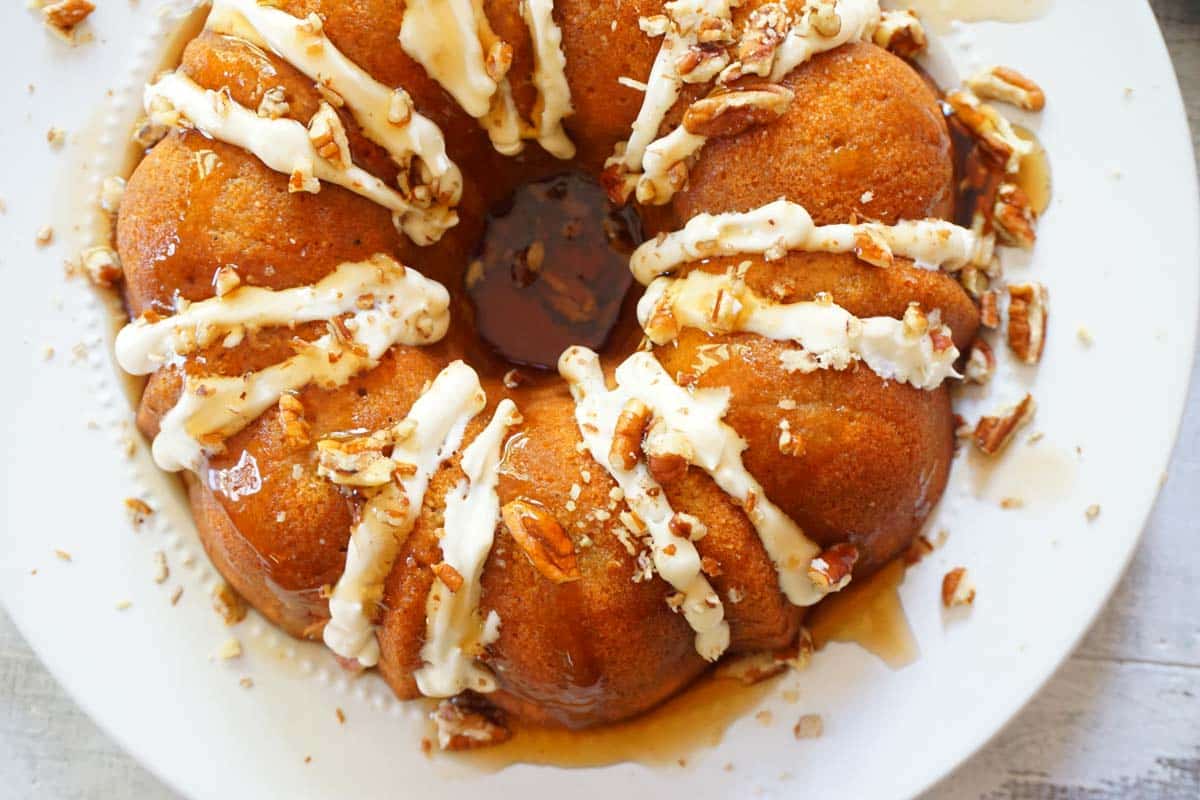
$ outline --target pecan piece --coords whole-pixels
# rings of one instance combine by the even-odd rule
[[[811,561],[808,570],[808,576],[815,586],[822,591],[827,593],[839,591],[849,584],[852,576],[852,570],[859,557],[858,547],[849,543],[839,543],[821,553]]]
[[[522,549],[532,565],[547,579],[557,584],[578,580],[581,576],[578,566],[573,542],[567,535],[558,521],[542,507],[526,500],[516,499],[504,505],[501,511],[504,524]]]
[[[976,591],[974,586],[969,577],[965,567],[956,567],[944,575],[941,587],[941,598],[944,607],[948,609],[955,607],[972,605],[975,599]]]
[[[1039,85],[1021,73],[1011,68],[1000,66],[994,66],[978,73],[965,81],[966,85],[980,97],[1005,102],[1028,111],[1041,111],[1045,105],[1045,94]]]
[[[998,239],[1005,244],[1031,250],[1036,241],[1035,221],[1036,217],[1028,197],[1016,184],[1006,182],[1000,184],[996,196],[993,213],[993,223]]]
[[[965,379],[978,384],[985,384],[991,379],[996,367],[996,359],[990,346],[984,339],[977,339],[974,343],[970,352],[964,372]]]
[[[1021,159],[1033,151],[1033,144],[1017,135],[1009,122],[992,107],[982,102],[972,92],[959,90],[946,94],[946,101],[956,116],[976,139],[982,149],[1004,166],[1007,172],[1014,173],[1018,171]]]
[[[95,5],[87,0],[59,0],[42,6],[43,19],[47,27],[58,36],[66,41],[73,41],[73,35],[77,26],[81,24],[95,9]]]
[[[305,418],[305,408],[299,399],[291,394],[285,393],[280,396],[278,404],[279,410],[279,417],[285,442],[294,448],[306,447],[311,441],[311,429]]]
[[[463,576],[451,565],[444,561],[434,564],[431,568],[437,578],[448,588],[451,593],[456,593],[462,586],[464,582]]]
[[[795,95],[791,90],[777,84],[763,84],[731,91],[719,91],[693,103],[684,114],[682,124],[689,133],[707,137],[728,137],[737,135],[752,127],[769,123],[779,118],[789,107]]]
[[[642,452],[642,440],[650,420],[651,412],[645,404],[636,399],[631,399],[624,406],[616,423],[608,457],[609,463],[614,469],[630,470],[637,464]]]
[[[913,58],[927,47],[927,36],[917,14],[911,10],[886,10],[882,12],[880,23],[873,34],[874,44],[902,58]]]
[[[994,289],[990,289],[980,294],[980,321],[983,326],[994,330],[999,328],[1001,322],[999,308],[999,291]]]
[[[668,485],[681,479],[687,471],[688,464],[682,455],[675,453],[648,454],[647,461],[647,466],[651,474],[658,483]]]
[[[508,740],[512,735],[500,710],[473,694],[463,694],[441,702],[430,715],[436,726],[439,748],[449,751],[459,751],[495,745]]]
[[[1040,359],[1044,350],[1048,311],[1047,307],[1048,293],[1041,283],[1012,284],[1008,288],[1010,299],[1008,317],[1007,339],[1011,351],[1025,364],[1036,364]]]
[[[996,415],[982,417],[976,425],[973,435],[973,440],[977,448],[986,455],[994,455],[1001,451],[1013,438],[1017,430],[1029,422],[1036,411],[1036,404],[1031,394],[1027,394],[1018,404]]]

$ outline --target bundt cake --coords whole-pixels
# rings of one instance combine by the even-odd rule
[[[957,179],[947,112],[934,88],[903,59],[924,43],[916,18],[864,0],[214,0],[204,31],[188,44],[178,67],[145,88],[144,156],[127,182],[116,231],[130,321],[115,342],[120,365],[148,379],[136,418],[161,468],[183,472],[201,539],[221,575],[263,615],[294,636],[324,641],[349,668],[377,667],[400,698],[482,696],[495,708],[534,723],[583,727],[636,715],[682,689],[724,655],[785,648],[796,642],[805,609],[905,550],[944,490],[956,434],[947,386],[979,326],[979,309],[959,276],[983,276],[992,260],[990,227],[955,218]],[[996,122],[978,135],[992,153],[1023,146],[1010,128]]]

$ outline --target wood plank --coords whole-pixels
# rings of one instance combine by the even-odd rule
[[[1200,794],[1200,679],[1194,668],[1075,659],[1071,660],[1023,714],[972,761],[927,795],[927,800],[958,800],[975,797],[999,800],[1195,800]]]

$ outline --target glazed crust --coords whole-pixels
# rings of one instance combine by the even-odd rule
[[[523,181],[563,168],[532,145],[520,160],[497,157],[479,127],[395,44],[404,5],[380,0],[288,0],[288,13],[322,12],[327,34],[341,50],[385,84],[406,86],[421,111],[438,123],[466,180],[460,225],[433,247],[417,248],[396,233],[385,210],[337,186],[323,185],[318,195],[288,193],[286,180],[243,151],[192,133],[172,133],[146,156],[129,181],[117,228],[130,312],[167,311],[176,292],[193,301],[211,296],[214,270],[234,263],[244,282],[280,289],[315,282],[341,262],[385,252],[447,285],[453,296],[451,333],[435,347],[394,347],[377,368],[332,391],[310,386],[298,394],[314,438],[354,428],[377,429],[402,419],[428,380],[455,357],[480,370],[490,406],[467,429],[469,442],[503,396],[515,399],[525,420],[508,449],[498,488],[499,500],[533,499],[551,511],[576,543],[581,580],[556,586],[540,575],[501,523],[484,571],[481,609],[500,614],[500,636],[483,657],[498,677],[497,705],[530,720],[579,727],[640,713],[677,691],[705,670],[687,623],[663,602],[670,588],[658,578],[634,583],[635,561],[606,524],[587,518],[589,510],[609,507],[612,482],[604,468],[579,451],[573,403],[562,381],[547,379],[510,391],[498,379],[507,367],[478,346],[461,289],[463,267],[482,230],[486,209]],[[783,344],[751,335],[712,336],[690,329],[655,353],[671,375],[691,372],[700,344],[743,344],[745,353],[701,374],[698,386],[733,387],[727,421],[748,443],[744,463],[773,499],[822,545],[851,540],[864,552],[860,570],[874,569],[899,553],[914,536],[944,487],[954,441],[948,393],[885,382],[867,368],[787,374],[778,356]],[[818,223],[845,221],[855,214],[888,222],[948,213],[952,195],[949,139],[933,94],[906,64],[872,45],[850,45],[813,59],[786,79],[797,98],[778,123],[709,143],[675,203],[646,217],[648,226],[675,228],[699,211],[747,210],[782,196],[806,205]],[[328,613],[321,591],[340,576],[355,505],[337,487],[316,475],[313,448],[288,441],[273,408],[230,439],[203,475],[187,480],[197,526],[217,569],[262,613],[294,635],[317,638]],[[635,117],[642,95],[615,82],[618,76],[646,76],[659,45],[638,30],[637,17],[662,11],[652,0],[557,0],[575,112],[566,125],[580,152],[575,166],[595,174]],[[726,601],[733,652],[783,647],[794,638],[803,614],[780,593],[774,570],[741,508],[695,468],[664,487],[673,506],[698,516],[711,531],[697,547],[721,566],[712,582]],[[899,263],[887,270],[866,266],[847,255],[793,254],[769,264],[751,258],[750,286],[789,302],[828,292],[853,314],[902,316],[910,300],[941,311],[961,349],[971,341],[978,323],[974,306],[952,278]],[[443,497],[462,475],[453,459],[434,476],[417,522],[387,580],[378,633],[382,674],[401,697],[415,697],[432,564],[440,560],[437,538]],[[310,82],[281,60],[226,37],[205,33],[187,46],[183,70],[204,87],[229,87],[233,100],[253,108],[271,85],[285,85],[295,119],[307,120],[319,99]],[[234,375],[281,360],[293,335],[315,339],[321,327],[256,333],[235,350],[213,347],[188,362],[190,370]],[[530,45],[514,3],[491,0],[486,7],[494,28],[515,46],[514,95],[526,114],[532,103]],[[139,411],[139,427],[149,437],[178,396],[181,374],[172,367],[150,377]],[[245,452],[256,462],[265,490],[235,500],[210,489],[212,472],[235,467]],[[355,161],[389,181],[390,162],[343,113]],[[779,421],[786,418],[805,443],[800,456],[779,453]],[[206,177],[197,168],[197,156],[207,149],[218,161]],[[602,354],[607,370],[629,353],[622,345]],[[720,271],[730,264],[719,260],[692,268]],[[567,502],[576,483],[581,490],[572,512]],[[276,75],[264,78],[264,58]]]

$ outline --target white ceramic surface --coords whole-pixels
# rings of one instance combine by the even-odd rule
[[[45,36],[32,15],[12,3],[0,13],[0,59],[10,67],[0,89],[0,197],[8,208],[0,219],[6,383],[0,401],[5,435],[5,526],[0,536],[0,596],[22,632],[68,690],[131,751],[184,793],[197,797],[458,796],[605,797],[619,791],[691,797],[804,796],[816,791],[854,797],[909,796],[937,779],[992,735],[1052,673],[1100,607],[1128,559],[1163,473],[1183,401],[1196,326],[1198,245],[1195,177],[1178,89],[1149,9],[1135,3],[1101,14],[1092,3],[1059,1],[1042,19],[1016,26],[988,23],[960,26],[938,43],[935,72],[994,62],[1016,65],[1041,81],[1050,99],[1046,113],[1025,119],[1051,151],[1056,193],[1033,258],[1007,257],[1009,274],[1046,281],[1052,296],[1051,337],[1040,369],[1002,369],[1013,376],[983,400],[990,407],[1031,386],[1041,405],[1033,429],[1046,434],[1036,446],[1020,443],[988,479],[971,458],[960,459],[951,489],[930,527],[950,530],[949,544],[910,573],[901,593],[923,654],[918,663],[895,673],[853,646],[832,646],[799,678],[800,703],[769,698],[776,722],[766,727],[747,714],[715,749],[691,753],[686,769],[627,764],[584,772],[518,765],[496,774],[419,754],[419,707],[396,702],[374,677],[349,683],[320,648],[289,641],[253,617],[232,631],[247,648],[244,658],[219,664],[210,655],[231,633],[210,609],[206,589],[214,580],[172,480],[156,472],[142,445],[130,460],[120,450],[130,433],[130,408],[108,354],[108,311],[86,285],[65,280],[59,265],[89,233],[81,202],[116,165],[113,154],[135,109],[137,84],[152,70],[166,24],[149,1],[106,4],[90,25],[96,40],[72,50]],[[980,589],[977,605],[965,619],[942,617],[936,596],[942,572],[960,563],[970,568]],[[799,713],[823,713],[825,736],[797,743],[789,731]],[[134,532],[121,501],[139,495],[157,509],[150,522]],[[152,581],[155,551],[165,550],[173,572],[164,585]],[[70,132],[67,148],[55,151],[44,139],[52,124]],[[57,234],[50,248],[35,247],[35,231],[49,223]],[[1026,498],[1025,508],[1001,511],[997,501],[1008,494]],[[1102,515],[1088,524],[1082,510],[1100,502]],[[1084,324],[1096,341],[1086,348],[1075,335]],[[177,607],[167,599],[177,585],[185,590]],[[338,725],[333,708],[345,708],[348,724]],[[238,687],[243,675],[254,677],[253,690]]]

